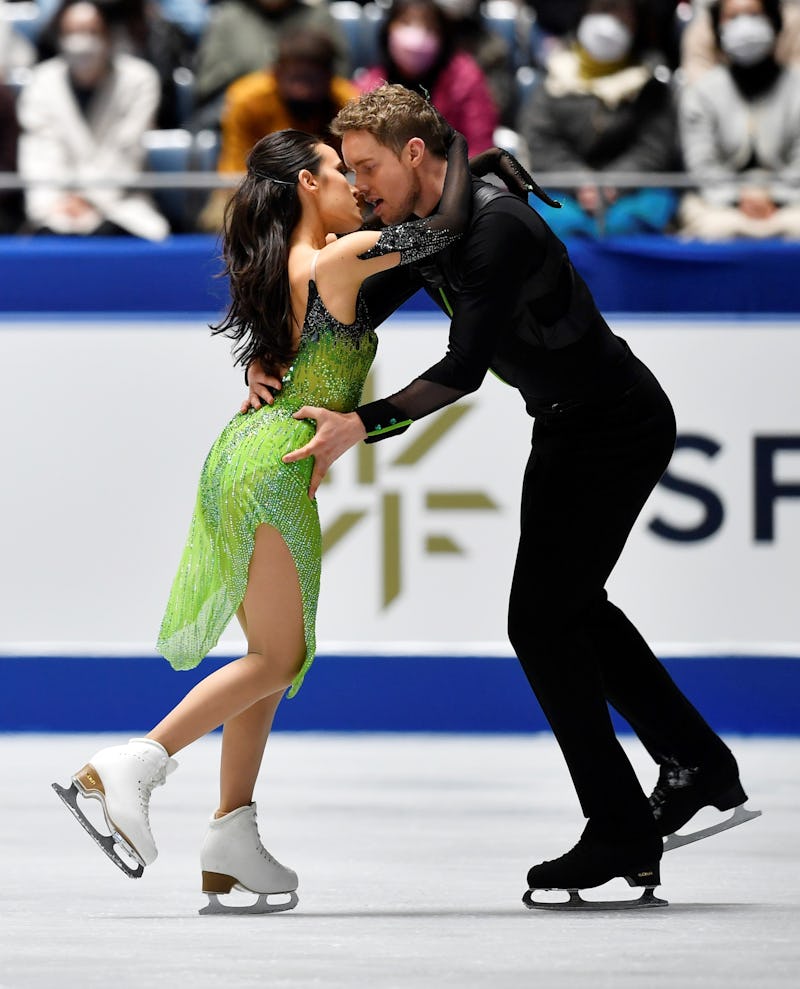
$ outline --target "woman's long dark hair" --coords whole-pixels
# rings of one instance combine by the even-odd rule
[[[255,359],[260,359],[265,370],[274,372],[291,362],[295,353],[288,262],[290,236],[302,213],[297,188],[298,173],[305,168],[317,175],[321,157],[317,149],[321,139],[300,131],[284,130],[268,135],[257,142],[247,158],[247,173],[227,204],[223,229],[225,273],[229,278],[231,301],[226,317],[211,327],[213,334],[223,333],[237,341],[233,351],[237,364],[247,367]]]

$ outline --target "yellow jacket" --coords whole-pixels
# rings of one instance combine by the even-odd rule
[[[333,76],[330,87],[331,113],[312,120],[299,120],[293,117],[278,93],[277,83],[273,72],[260,71],[243,76],[227,88],[222,119],[222,134],[218,172],[244,172],[246,156],[254,144],[265,135],[283,129],[292,128],[326,136],[329,123],[344,105],[358,96],[357,88],[345,78]]]

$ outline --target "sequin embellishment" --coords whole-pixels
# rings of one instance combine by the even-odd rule
[[[412,263],[447,247],[458,239],[457,235],[444,228],[433,227],[429,219],[421,219],[383,229],[376,244],[367,251],[358,256],[362,261],[396,252],[400,252],[402,264]]]
[[[193,669],[217,642],[244,598],[257,525],[267,523],[280,531],[295,562],[302,596],[306,646],[305,662],[292,684],[290,697],[298,691],[315,653],[315,622],[320,580],[321,536],[316,502],[307,495],[313,460],[284,465],[282,455],[305,444],[315,434],[312,422],[292,419],[292,413],[305,405],[322,405],[340,412],[355,410],[377,347],[377,337],[372,329],[363,299],[359,296],[354,323],[340,324],[326,310],[312,281],[299,349],[273,405],[233,417],[215,442],[202,468],[194,515],[160,630],[158,649],[176,669]]]

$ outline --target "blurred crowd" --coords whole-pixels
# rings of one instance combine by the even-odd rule
[[[710,241],[750,238],[800,239],[800,0],[423,0],[41,0],[0,0],[0,176],[17,174],[26,184],[0,183],[0,233],[73,235],[116,234],[159,240],[174,232],[219,231],[232,177],[243,170],[248,149],[264,134],[290,126],[329,138],[327,124],[347,101],[387,80],[421,90],[466,138],[472,155],[496,144],[515,153],[562,203],[562,210],[547,209],[546,218],[559,236],[594,238],[652,232]],[[216,188],[146,189],[143,174],[170,172],[217,172]]]

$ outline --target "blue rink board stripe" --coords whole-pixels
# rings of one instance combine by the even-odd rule
[[[274,727],[279,730],[346,731],[523,733],[547,730],[547,724],[514,658],[419,656],[320,656],[298,695],[280,706]],[[195,671],[177,673],[157,657],[0,657],[0,731],[140,731],[149,729],[198,681],[228,660],[208,657]],[[666,669],[717,731],[738,734],[800,735],[800,657],[766,656],[664,657]],[[617,728],[629,732],[627,725],[615,716]]]
[[[227,282],[221,278],[220,241],[213,235],[185,234],[155,244],[133,238],[0,237],[0,312],[88,311],[93,312],[221,312],[229,300]],[[800,244],[774,240],[704,244],[656,234],[588,241],[576,238],[568,242],[571,257],[604,312],[675,313],[681,312],[800,313],[800,281],[796,276],[800,254]],[[421,292],[406,304],[406,310],[431,310],[434,304]]]

